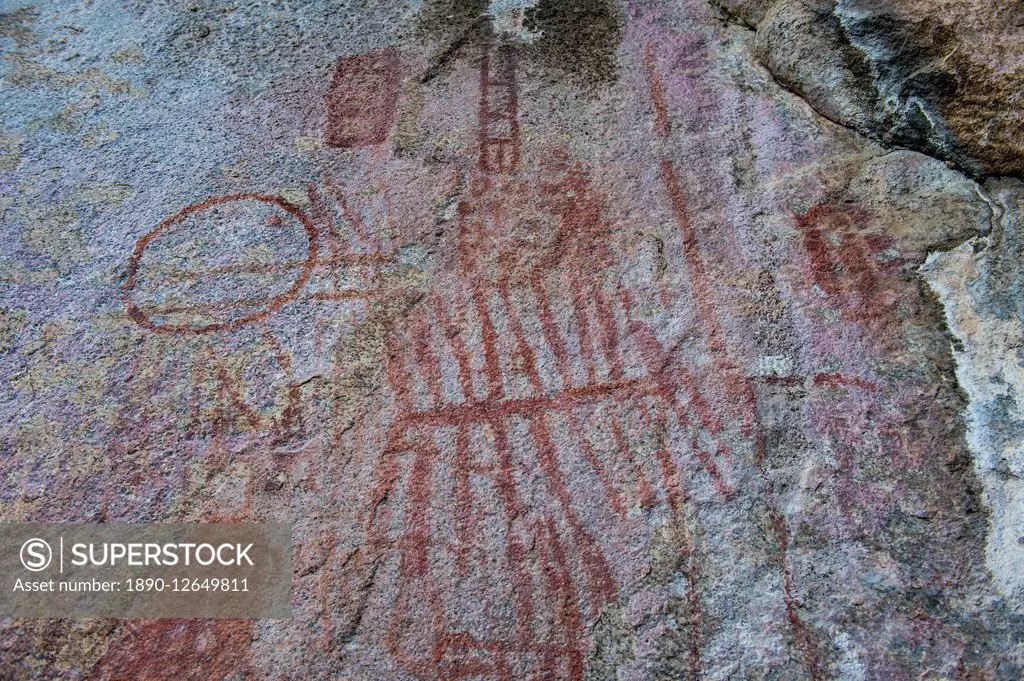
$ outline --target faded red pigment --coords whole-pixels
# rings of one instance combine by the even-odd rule
[[[813,282],[833,300],[845,320],[877,325],[886,319],[896,296],[890,284],[897,278],[902,259],[896,256],[884,258],[887,252],[894,247],[895,241],[891,236],[871,231],[870,216],[863,211],[817,205],[796,219],[810,263],[810,272]]]
[[[123,288],[123,298],[128,316],[142,327],[152,331],[164,333],[201,334],[233,329],[265,319],[291,301],[307,282],[317,262],[318,248],[318,238],[317,231],[311,220],[296,206],[281,197],[257,194],[237,194],[211,198],[183,209],[165,220],[137,241],[128,267],[127,278]],[[241,307],[259,306],[256,311],[229,321],[195,325],[158,323],[153,321],[154,311],[140,309],[132,297],[138,284],[140,265],[147,248],[162,235],[174,228],[186,218],[197,215],[217,205],[237,201],[257,201],[277,206],[299,222],[308,237],[308,250],[297,277],[284,293],[262,300],[228,301],[220,304],[201,307],[192,305],[172,306],[159,310],[161,314],[184,310],[217,310]],[[283,264],[269,266],[271,273],[285,270]],[[203,274],[224,274],[232,271],[230,267]]]
[[[355,56],[339,58],[327,96],[327,118],[324,130],[324,141],[330,147],[351,148],[381,144],[385,141],[396,116],[398,97],[399,57],[397,50],[389,48],[383,50]]]
[[[666,440],[648,462],[634,455],[629,432],[666,432],[673,424],[690,435],[686,445],[722,499],[730,498],[734,452],[727,443],[725,422],[738,422],[753,453],[781,566],[781,583],[789,629],[811,679],[823,678],[824,668],[815,635],[798,615],[799,594],[788,555],[791,533],[776,501],[753,384],[731,355],[708,270],[675,168],[666,154],[659,162],[660,179],[679,234],[697,320],[712,359],[709,375],[691,373],[638,316],[629,287],[615,278],[602,197],[580,165],[556,154],[533,186],[521,171],[515,48],[487,45],[480,60],[479,136],[468,196],[457,204],[457,266],[401,324],[386,329],[386,372],[397,412],[376,469],[367,512],[367,561],[395,563],[396,574],[385,642],[394,661],[421,679],[497,678],[583,679],[587,624],[618,598],[621,585],[595,532],[580,515],[569,459],[594,476],[617,524],[630,526],[630,507],[652,508],[662,502],[679,518],[689,503],[677,457]],[[318,266],[337,273],[346,264],[376,268],[393,259],[332,181],[325,190],[354,233],[348,242],[338,232],[324,196],[311,184],[309,216],[277,196],[239,195],[206,200],[174,215],[137,243],[124,292],[130,318],[151,331],[201,334],[232,330],[265,319],[295,298]],[[227,323],[193,327],[156,324],[131,302],[139,265],[147,245],[173,224],[216,203],[242,199],[271,201],[299,220],[309,233],[310,255],[305,261],[211,270],[208,274],[301,271],[293,286],[254,313]],[[328,142],[343,147],[383,143],[393,121],[398,77],[398,54],[386,52],[339,60],[328,99]],[[216,384],[222,429],[289,429],[300,417],[298,385],[290,385],[281,424],[270,424],[244,400],[243,388],[211,353],[195,382]],[[839,264],[831,262],[811,213],[802,227],[816,280],[827,293],[841,295],[835,267],[858,273],[855,295],[872,297],[878,289],[871,270],[856,259],[867,249],[885,245],[854,235]],[[451,604],[450,585],[481,577],[511,587],[507,601],[511,617],[480,628]],[[535,197],[556,227],[553,245],[538,259],[522,262],[500,240],[516,230],[513,205]],[[684,535],[680,550],[688,603],[689,677],[702,676],[703,615],[692,538]],[[643,50],[657,138],[668,144],[672,127],[654,46]],[[869,381],[837,374],[817,374],[812,386],[877,390]],[[375,298],[381,287],[348,291],[336,277],[328,291],[309,295],[311,299]],[[615,454],[604,459],[587,432],[608,431]],[[554,423],[564,424],[580,450],[574,454],[561,444]],[[709,384],[724,392],[725,414],[701,393]],[[293,360],[270,335],[278,362],[287,374]],[[452,541],[438,537],[442,516],[452,524]],[[481,537],[497,517],[497,547]],[[532,474],[542,481],[539,489],[525,489],[522,480]],[[558,309],[569,310],[571,331],[555,316]],[[349,92],[365,80],[372,84],[358,97]],[[454,441],[454,452],[445,452],[444,438]],[[630,429],[631,418],[645,427]]]
[[[764,484],[765,502],[783,567],[783,589],[786,611],[794,641],[803,654],[805,668],[813,680],[825,678],[825,667],[814,634],[798,615],[799,600],[792,567],[787,554],[790,541],[789,528],[775,498],[774,484],[764,461],[765,444],[763,430],[757,408],[755,387],[748,377],[744,376],[731,358],[731,352],[725,341],[717,312],[714,307],[713,285],[706,273],[706,267],[671,160],[665,155],[661,161],[661,178],[670,202],[683,244],[683,253],[700,324],[712,353],[715,370],[729,400],[731,416],[742,421],[747,435],[753,439],[756,465]],[[670,130],[663,86],[657,64],[657,56],[652,43],[645,46],[645,60],[651,97],[655,112],[655,133],[667,141]]]
[[[162,508],[181,512],[180,498],[194,483],[193,476],[212,476],[231,465],[240,451],[245,451],[250,478],[245,489],[245,504],[237,510],[245,518],[253,518],[252,500],[269,484],[316,448],[290,451],[295,444],[312,440],[320,430],[330,431],[329,439],[337,438],[339,427],[318,417],[331,397],[322,380],[312,382],[297,373],[295,350],[280,338],[274,315],[294,313],[291,321],[315,338],[314,352],[321,352],[321,325],[356,316],[380,297],[381,270],[393,265],[396,257],[356,217],[359,213],[329,178],[326,196],[310,184],[308,210],[302,211],[279,197],[243,194],[208,199],[171,216],[136,244],[124,294],[129,317],[146,331],[125,366],[127,380],[117,385],[116,431],[124,435],[111,442],[113,464],[138,495],[158,491],[150,511],[158,518]],[[228,263],[197,271],[164,267],[157,261],[158,283],[184,281],[201,293],[208,279],[242,274],[295,282],[285,295],[272,299],[233,300],[201,304],[170,300],[158,308],[136,304],[133,299],[142,269],[152,264],[149,248],[189,215],[200,215],[214,205],[251,199],[286,209],[276,227],[287,228],[294,215],[315,247],[307,258],[265,263]],[[228,323],[201,325],[159,324],[152,318],[179,310],[196,315],[225,317],[234,309],[258,311]],[[168,448],[168,437],[183,456],[154,475],[150,461]],[[339,220],[348,227],[343,234],[336,224]],[[110,508],[114,518],[122,510]],[[309,314],[313,305],[319,314]]]
[[[502,236],[514,231],[506,205],[527,194],[518,171],[520,144],[515,116],[515,50],[504,46],[486,49],[481,61],[478,160],[470,197],[458,207],[459,258],[455,279],[427,295],[429,303],[414,310],[406,328],[389,330],[387,371],[397,411],[376,475],[367,521],[372,555],[397,557],[396,595],[386,638],[393,658],[421,679],[451,679],[479,675],[491,678],[583,678],[584,624],[617,598],[620,586],[601,545],[580,517],[566,467],[567,452],[553,435],[552,420],[562,418],[579,447],[582,463],[595,475],[619,523],[629,524],[628,506],[651,507],[662,499],[678,514],[686,502],[681,473],[667,445],[660,447],[649,471],[634,455],[624,425],[629,417],[662,429],[672,419],[692,433],[689,447],[724,499],[732,493],[721,467],[732,462],[721,419],[699,392],[697,379],[672,359],[651,330],[634,316],[631,295],[620,282],[609,292],[603,277],[612,264],[601,199],[583,170],[568,161],[552,163],[553,178],[540,181],[540,199],[557,225],[555,243],[543,258],[524,264],[500,252]],[[446,595],[446,585],[481,572],[510,585],[511,621],[477,636]],[[481,552],[479,532],[492,502],[479,492],[483,480],[495,490],[502,519],[503,568]],[[691,619],[691,671],[699,676],[701,630],[700,605],[691,547],[684,547],[690,608],[698,615]],[[596,417],[609,432],[616,453],[611,466],[603,462],[587,434],[587,419]],[[528,474],[533,461],[542,477],[546,500],[525,494],[519,479]],[[438,512],[452,515],[454,545],[438,544]],[[569,308],[576,333],[564,332],[552,310]],[[470,447],[475,433],[493,447],[493,461]],[[483,361],[476,366],[465,338],[479,337]],[[719,328],[706,294],[699,302],[712,330]],[[668,180],[676,213],[686,213],[678,188]],[[555,373],[542,372],[538,352],[551,353]],[[455,438],[451,458],[442,453],[438,439]],[[448,561],[437,557],[450,552],[456,574],[438,573]],[[452,357],[454,384],[446,378],[444,357]],[[696,252],[692,228],[686,239],[688,256]],[[447,500],[437,485],[452,484],[453,498]],[[708,282],[698,279],[694,290],[706,291]],[[625,361],[631,349],[641,362]]]
[[[104,681],[204,681],[208,679],[247,678],[254,673],[251,661],[252,620],[157,619],[126,622],[121,628],[119,638],[110,645],[90,677]]]

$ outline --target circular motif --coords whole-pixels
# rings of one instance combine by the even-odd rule
[[[198,334],[229,330],[266,319],[292,300],[308,281],[317,262],[318,238],[315,226],[302,210],[278,195],[238,194],[212,198],[189,206],[165,220],[137,241],[129,265],[123,296],[128,316],[139,325],[154,332]]]

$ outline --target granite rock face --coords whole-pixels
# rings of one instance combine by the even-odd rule
[[[970,401],[968,442],[976,458],[976,467],[985,492],[983,498],[991,513],[986,562],[1001,592],[1017,602],[1024,593],[1024,580],[1019,569],[1024,553],[1021,537],[1024,520],[1019,472],[1023,463],[1019,434],[1022,422],[1019,403],[1024,393],[1019,355],[1022,336],[1021,317],[1016,292],[1020,289],[1021,213],[1022,186],[1017,181],[995,178],[985,183],[984,194],[990,202],[992,229],[984,236],[975,237],[951,250],[932,254],[922,271],[946,308],[947,322],[956,339],[957,376]]]
[[[1021,111],[1024,74],[1019,60],[1020,44],[1024,38],[1024,8],[1016,1],[943,2],[900,0],[834,2],[810,0],[715,0],[717,6],[732,18],[756,30],[756,57],[784,86],[803,96],[820,114],[882,142],[916,149],[949,161],[971,175],[1010,174],[1019,176],[1024,168]]]
[[[742,1],[428,0],[419,4],[64,2],[8,4],[0,18],[3,127],[0,131],[0,383],[0,522],[292,522],[295,533],[292,620],[0,620],[0,678],[5,679],[812,679],[1018,679],[1024,670],[1021,333],[1021,11],[1019,3]]]

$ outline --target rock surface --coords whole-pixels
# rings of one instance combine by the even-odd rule
[[[1001,592],[1018,602],[1024,594],[1024,577],[1018,567],[1024,559],[1024,513],[1020,471],[1024,463],[1019,429],[1024,425],[1019,403],[1024,394],[1024,380],[1020,360],[1020,349],[1024,331],[1017,292],[1020,288],[1021,214],[1022,187],[1019,182],[1004,179],[987,181],[983,194],[990,203],[992,229],[985,235],[974,238],[949,251],[931,254],[922,272],[945,306],[949,328],[959,342],[954,352],[958,366],[957,376],[970,401],[968,441],[976,457],[976,465],[984,491],[984,500],[991,513],[986,562]]]
[[[759,61],[785,86],[802,96],[822,115],[882,142],[916,149],[949,161],[971,175],[1010,174],[1020,176],[1024,170],[1024,124],[1020,115],[1024,94],[1024,72],[1019,57],[1024,34],[1024,6],[1013,0],[841,0],[712,0],[728,16],[756,30],[756,53]]]
[[[750,1],[430,0],[419,4],[63,2],[6,4],[0,19],[3,127],[0,131],[0,382],[0,522],[293,522],[295,616],[289,620],[0,620],[0,679],[735,679],[1018,679],[1024,672],[1024,528],[1020,273],[1022,218],[1021,5],[1007,0]]]

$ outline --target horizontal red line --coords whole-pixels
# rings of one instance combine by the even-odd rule
[[[214,267],[207,270],[192,271],[184,270],[173,270],[165,272],[159,272],[157,278],[175,280],[188,280],[233,273],[244,274],[264,274],[304,268],[306,264],[306,260],[291,260],[275,263],[244,263]],[[322,267],[333,265],[368,264],[378,264],[395,261],[395,256],[391,255],[371,254],[352,254],[332,257],[328,259],[320,259],[313,266]]]
[[[453,404],[438,408],[409,414],[399,418],[400,423],[406,427],[423,423],[438,425],[455,425],[494,420],[519,415],[531,415],[543,411],[559,411],[585,404],[599,398],[617,395],[621,398],[633,398],[666,393],[667,388],[651,381],[635,379],[611,383],[598,384],[571,389],[551,395],[494,401],[490,400],[465,404]]]
[[[812,376],[802,375],[791,375],[787,376],[777,375],[771,375],[761,376],[756,379],[763,383],[776,384],[791,386],[803,386],[809,381],[815,386],[828,386],[832,387],[843,386],[851,386],[873,391],[881,390],[877,383],[857,376],[837,373],[819,373]]]
[[[875,383],[857,376],[834,373],[822,373],[814,376],[814,385],[819,385],[836,386],[840,385],[847,386],[854,386],[868,390],[878,390],[879,386]]]

